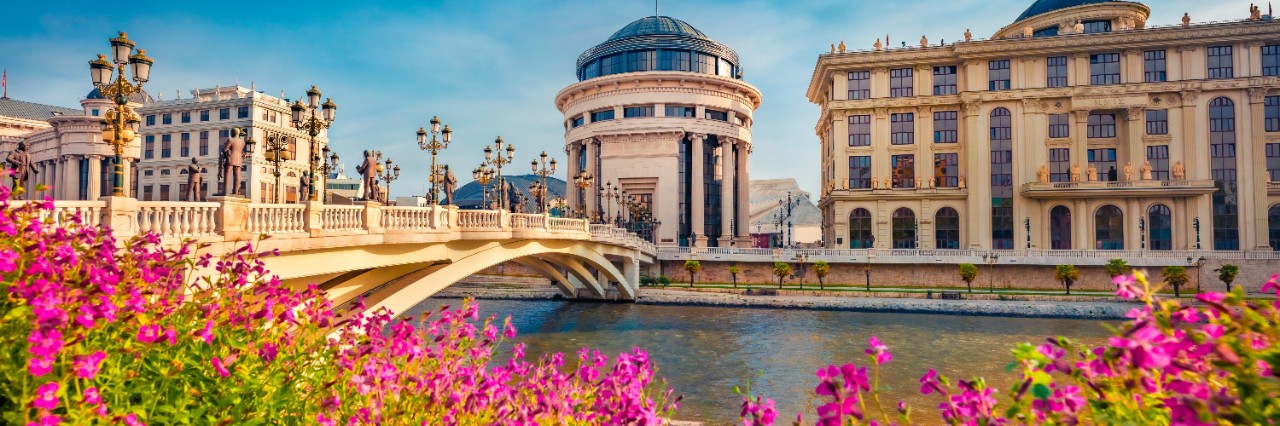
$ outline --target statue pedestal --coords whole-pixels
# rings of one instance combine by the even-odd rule
[[[242,240],[252,238],[248,233],[245,227],[248,217],[248,199],[240,196],[220,196],[209,197],[210,202],[220,203],[216,228],[218,233],[228,240]]]

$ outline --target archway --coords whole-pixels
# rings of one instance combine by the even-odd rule
[[[936,211],[935,218],[935,248],[940,249],[960,249],[960,220],[958,212],[953,208],[949,207],[945,207]]]
[[[1154,204],[1148,210],[1147,225],[1148,233],[1148,249],[1158,251],[1168,251],[1173,249],[1172,238],[1172,233],[1171,210],[1166,206],[1162,204]]]
[[[858,249],[873,248],[874,237],[871,214],[868,209],[859,208],[852,211],[850,215],[850,235],[849,247],[852,249]]]
[[[895,210],[892,216],[892,238],[893,248],[898,249],[915,249],[917,246],[917,226],[916,217],[914,213],[911,209],[903,207]]]
[[[1113,205],[1105,205],[1098,208],[1095,214],[1095,249],[1102,250],[1124,250],[1124,234],[1123,213],[1121,209]]]
[[[1070,209],[1065,206],[1059,205],[1051,209],[1050,214],[1050,248],[1056,250],[1068,250],[1072,249],[1072,221]]]

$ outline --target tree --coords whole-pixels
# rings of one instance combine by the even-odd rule
[[[959,265],[958,272],[961,279],[966,282],[968,288],[968,292],[972,293],[972,288],[971,284],[978,274],[978,269],[974,264],[968,263],[963,263]]]
[[[1074,265],[1064,264],[1062,265],[1057,265],[1055,269],[1055,279],[1056,279],[1062,282],[1066,290],[1066,294],[1070,295],[1070,289],[1074,282],[1079,279],[1080,275],[1079,270]]]
[[[1104,265],[1104,269],[1110,278],[1122,275],[1126,275],[1130,273],[1130,268],[1126,261],[1122,259],[1111,259]]]
[[[830,266],[827,262],[823,261],[816,261],[814,264],[814,271],[819,281],[820,285],[820,289],[824,289],[824,278],[829,274],[830,270]]]
[[[699,271],[701,266],[698,260],[689,259],[685,262],[683,266],[686,271],[690,273],[690,287],[693,287],[695,274]]]
[[[1213,270],[1219,273],[1219,279],[1226,284],[1227,293],[1231,291],[1231,285],[1238,276],[1239,270],[1238,266],[1231,264],[1223,264],[1218,268]]]
[[[1180,286],[1186,284],[1190,279],[1184,266],[1168,266],[1163,269],[1162,274],[1165,282],[1173,287],[1175,292],[1175,297],[1180,297]]]
[[[734,288],[736,288],[736,277],[741,271],[740,267],[736,265],[732,265],[728,267],[728,271],[731,275],[732,280]]]
[[[784,262],[775,262],[773,268],[773,272],[779,279],[779,289],[782,289],[783,282],[786,276],[790,275],[792,271],[792,267],[788,263]]]
[[[870,277],[872,269],[871,265],[868,263],[864,264],[863,271],[865,275],[866,279],[866,291],[870,292]]]

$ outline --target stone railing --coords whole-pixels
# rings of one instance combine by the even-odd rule
[[[430,207],[382,207],[381,226],[387,230],[427,230],[436,228],[436,224],[440,222],[438,213],[447,213],[447,209],[434,209]]]
[[[211,202],[192,202],[138,201],[137,229],[141,232],[150,232],[165,236],[186,237],[196,237],[216,235],[220,203]]]
[[[306,205],[302,204],[248,204],[248,219],[244,226],[245,231],[258,234],[293,233],[302,233],[307,232],[307,216]]]
[[[500,211],[476,210],[460,210],[458,213],[458,223],[461,228],[466,229],[486,228],[503,229],[502,216]]]
[[[693,258],[750,261],[789,261],[801,258],[811,261],[821,260],[829,262],[848,263],[876,262],[881,263],[937,263],[950,264],[967,263],[982,264],[984,255],[998,254],[998,264],[1033,264],[1037,265],[1071,263],[1082,265],[1101,265],[1112,259],[1123,259],[1133,266],[1164,266],[1189,264],[1188,259],[1247,259],[1280,260],[1280,252],[1270,251],[1214,251],[1180,250],[1168,251],[1134,250],[1016,250],[950,249],[794,249],[772,248],[697,248],[664,246],[657,248],[659,258],[665,260],[679,260]]]
[[[510,227],[513,229],[546,229],[546,216],[539,214],[510,214]]]
[[[549,218],[548,228],[553,231],[564,231],[589,232],[586,226],[587,222],[583,220],[562,218]]]
[[[41,218],[51,218],[55,223],[60,224],[68,222],[74,217],[79,216],[82,223],[89,225],[100,225],[103,212],[107,205],[104,201],[96,201],[60,201],[56,202],[53,211],[42,211]],[[20,201],[16,200],[11,202],[11,205],[15,207],[21,206],[31,201]]]
[[[320,210],[320,228],[324,230],[357,230],[364,229],[364,217],[365,207],[358,205],[324,205]]]

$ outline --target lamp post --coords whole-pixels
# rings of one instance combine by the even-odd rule
[[[103,141],[112,145],[114,152],[114,163],[112,195],[120,197],[127,196],[123,183],[124,169],[122,156],[124,146],[136,138],[141,122],[139,115],[128,106],[128,96],[142,91],[142,87],[149,79],[150,67],[154,64],[153,60],[145,55],[145,49],[139,49],[137,54],[131,54],[136,43],[128,39],[126,32],[119,32],[117,37],[109,39],[112,47],[113,61],[108,61],[106,55],[99,54],[96,59],[89,62],[92,82],[103,98],[113,100],[116,106],[105,113],[103,123]],[[125,77],[126,65],[130,65],[134,85]],[[111,78],[115,70],[115,79]]]
[[[501,195],[498,200],[498,209],[506,209],[506,192],[505,179],[502,174],[502,169],[503,165],[513,163],[515,150],[513,145],[505,143],[500,136],[496,138],[492,147],[486,146],[484,150],[485,156],[485,163],[495,168],[496,177],[498,190],[494,192]],[[506,153],[505,158],[503,154],[504,149]]]
[[[276,181],[275,190],[275,194],[272,201],[277,204],[281,203],[281,163],[292,160],[292,153],[288,149],[288,138],[283,132],[266,130],[265,129],[263,138],[264,156],[267,161],[273,163],[273,175]]]
[[[594,176],[588,173],[584,170],[579,172],[578,174],[572,177],[574,184],[579,190],[579,210],[578,214],[581,216],[586,210],[586,201],[585,196],[587,189],[591,187],[594,181]]]
[[[448,125],[444,125],[443,131],[441,128],[441,122],[436,115],[429,121],[431,139],[428,141],[426,137],[428,133],[426,129],[421,127],[416,134],[418,143],[420,150],[429,151],[431,155],[431,163],[429,171],[430,175],[429,179],[431,184],[430,192],[433,204],[439,205],[438,187],[437,182],[441,179],[437,177],[439,170],[437,163],[437,156],[439,152],[447,148],[451,141],[451,130]],[[440,138],[436,139],[439,134]]]
[[[539,201],[539,207],[544,214],[548,211],[546,201],[547,177],[555,173],[557,164],[557,160],[552,158],[548,164],[548,155],[546,151],[542,151],[540,156],[541,164],[538,159],[532,160],[531,164],[533,173],[540,177],[540,187],[541,195],[538,195]]]
[[[494,178],[494,170],[486,165],[483,161],[478,168],[473,169],[473,179],[482,185],[482,209],[489,209],[489,196],[488,185]]]
[[[1193,228],[1195,232],[1196,240],[1195,246],[1197,250],[1201,250],[1200,227],[1200,221],[1198,216],[1193,219]]]
[[[1146,250],[1146,241],[1145,218],[1139,217],[1140,243],[1140,250]]]
[[[1031,250],[1031,228],[1030,221],[1029,217],[1024,217],[1024,226],[1026,233],[1026,249]]]
[[[989,277],[989,293],[994,293],[993,286],[994,266],[998,261],[999,255],[995,253],[989,253],[982,256],[984,262],[988,265],[990,270],[988,275]]]
[[[328,158],[327,162],[322,160],[321,163],[320,170],[326,178],[326,184],[329,175],[333,173],[338,168],[339,155],[335,152],[331,153],[329,148],[327,146],[322,148],[322,158]],[[327,199],[327,188],[323,188],[324,192],[319,195],[319,199]]]
[[[386,184],[385,194],[382,200],[379,200],[384,204],[389,204],[391,184],[391,181],[398,180],[400,173],[400,167],[396,164],[393,169],[393,161],[389,158],[387,158],[384,163],[385,166],[380,174],[377,174],[375,177],[387,183]]]
[[[1198,258],[1187,257],[1187,261],[1189,265],[1193,265],[1197,268],[1196,271],[1196,276],[1197,280],[1196,284],[1197,288],[1197,294],[1201,294],[1201,269],[1202,265],[1206,262],[1206,258],[1202,256]]]
[[[322,105],[319,101],[322,93],[313,85],[306,93],[308,102],[304,105],[300,99],[291,106],[292,124],[298,130],[307,132],[310,138],[309,143],[309,189],[308,200],[317,202],[317,193],[316,189],[318,166],[322,161],[316,140],[320,132],[330,127],[336,116],[336,104],[329,97]]]

